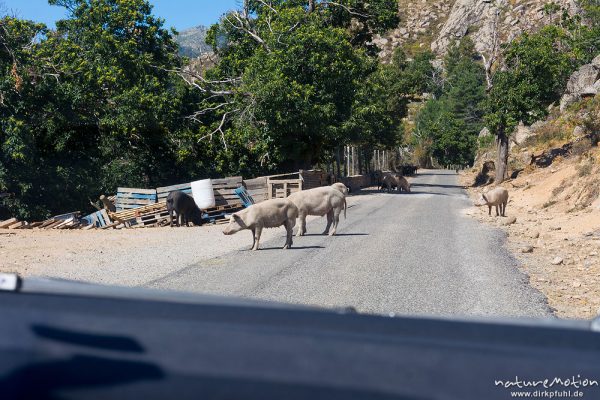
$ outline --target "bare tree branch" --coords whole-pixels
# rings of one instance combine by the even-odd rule
[[[226,151],[228,150],[227,144],[225,138],[225,134],[223,130],[224,125],[227,121],[227,117],[232,114],[239,111],[239,109],[237,109],[224,113],[222,118],[218,127],[210,133],[198,139],[198,142],[210,137],[211,141],[215,133],[220,133],[223,144]]]
[[[224,20],[228,23],[234,28],[242,31],[246,33],[262,46],[269,52],[271,51],[268,46],[265,40],[262,39],[259,35],[252,27],[250,23],[250,17],[242,15],[239,12],[235,11],[224,17]],[[228,16],[232,16],[236,19],[237,23],[232,22]]]

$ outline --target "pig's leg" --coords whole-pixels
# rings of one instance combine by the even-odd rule
[[[497,204],[495,207],[496,213],[497,218],[500,214],[499,213],[499,208]]]
[[[170,227],[173,227],[173,219],[174,215],[173,214],[173,210],[171,209],[169,209],[170,225]]]
[[[262,231],[262,226],[257,226],[255,229],[255,234],[256,236],[253,248],[251,249],[254,251],[258,250],[259,246],[259,242]]]
[[[333,229],[329,235],[333,237],[336,233],[337,228],[339,221],[339,217],[341,212],[341,208],[335,208],[333,211]]]
[[[299,221],[299,225],[298,229],[297,236],[303,236],[306,232],[306,215],[302,212],[301,212],[298,217]]]
[[[507,202],[504,202],[503,204],[502,215],[505,216],[506,216],[505,213],[506,208],[507,204]]]
[[[325,229],[323,233],[322,233],[323,235],[327,235],[333,222],[333,209],[327,213],[327,224]]]
[[[286,230],[286,242],[283,248],[284,249],[290,249],[293,243],[292,239],[293,235],[293,227],[294,225],[292,221],[288,220],[286,220],[285,225],[284,223]]]
[[[489,214],[487,215],[491,216],[491,212],[492,206],[490,205],[488,205],[489,210]]]
[[[253,243],[251,249],[251,250],[255,248],[254,247],[256,242],[256,233],[255,229],[250,230],[252,231],[253,239]]]

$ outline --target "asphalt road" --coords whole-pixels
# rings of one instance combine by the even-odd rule
[[[187,266],[145,284],[149,287],[254,298],[331,307],[354,306],[358,311],[382,314],[397,314],[479,316],[550,316],[550,311],[542,295],[529,286],[527,277],[519,271],[517,262],[504,247],[505,236],[502,231],[482,225],[462,212],[471,205],[467,194],[458,184],[457,175],[451,171],[430,170],[421,172],[412,180],[413,190],[411,194],[364,193],[349,197],[348,219],[341,219],[337,237],[319,236],[326,222],[324,217],[308,223],[308,236],[295,238],[292,250],[281,250],[285,240],[284,229],[276,239],[261,243],[262,250],[250,252],[251,232],[244,231],[237,234],[248,236],[248,246],[223,256]]]

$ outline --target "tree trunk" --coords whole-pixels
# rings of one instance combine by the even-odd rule
[[[507,168],[509,152],[509,139],[505,132],[505,128],[502,126],[498,131],[496,140],[497,144],[496,176],[495,183],[499,183],[503,182],[507,175]]]

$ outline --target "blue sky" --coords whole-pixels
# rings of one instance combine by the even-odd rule
[[[199,25],[209,26],[213,23],[225,12],[237,6],[241,0],[150,0],[150,3],[154,5],[153,14],[165,19],[166,27],[175,27],[178,31]],[[46,0],[0,0],[4,7],[10,14],[14,14],[18,17],[45,23],[49,26],[53,27],[56,20],[64,17],[65,13],[64,8],[55,6],[49,6]]]

